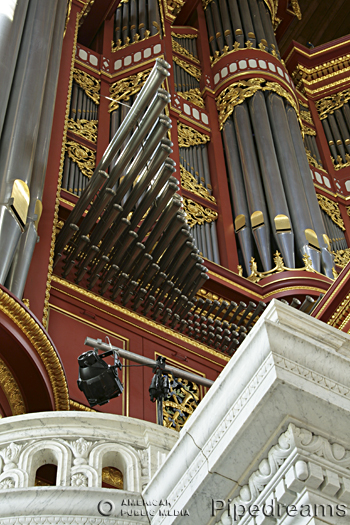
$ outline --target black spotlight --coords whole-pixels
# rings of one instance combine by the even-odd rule
[[[98,354],[98,349],[85,352],[78,357],[79,371],[78,387],[85,395],[91,407],[108,403],[110,399],[117,397],[123,392],[123,386],[118,376],[118,368],[122,370],[122,365],[115,350],[108,351],[102,354]],[[102,359],[114,354],[114,365],[109,365]]]
[[[168,375],[166,375],[165,370],[165,366],[166,358],[159,356],[157,358],[157,365],[153,368],[154,375],[150,387],[149,386],[150,399],[153,403],[157,401],[157,421],[159,425],[163,425],[163,400],[168,398],[170,391],[170,384]]]

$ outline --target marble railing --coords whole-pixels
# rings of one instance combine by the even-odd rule
[[[110,414],[82,412],[45,412],[5,418],[0,420],[0,493],[5,490],[30,488],[35,486],[36,471],[45,464],[53,464],[57,466],[56,486],[82,488],[102,488],[102,469],[107,466],[119,469],[123,476],[123,491],[141,492],[164,461],[168,453],[177,440],[178,435],[175,431],[144,421]]]

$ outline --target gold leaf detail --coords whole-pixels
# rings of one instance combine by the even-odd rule
[[[99,93],[100,91],[100,81],[96,79],[90,75],[74,67],[73,76],[74,79],[78,84],[85,92],[88,97],[93,100],[94,103],[98,105],[100,97]]]
[[[0,387],[4,393],[6,397],[10,407],[12,415],[16,415],[25,414],[26,412],[25,404],[19,387],[13,375],[4,362],[0,358]]]
[[[66,148],[68,156],[77,164],[82,173],[86,176],[90,178],[93,174],[95,168],[95,164],[96,160],[95,152],[84,146],[73,141],[68,141],[66,144]]]
[[[165,5],[168,17],[169,15],[174,18],[180,13],[181,9],[185,3],[185,0],[165,0]]]
[[[178,95],[201,108],[205,108],[204,100],[201,96],[199,88],[194,88],[190,90],[185,92],[177,92],[177,96]]]
[[[120,470],[117,469],[113,467],[104,467],[102,470],[102,481],[118,489],[123,489],[123,475]]]
[[[185,39],[183,38],[190,39],[198,39],[197,34],[180,34],[173,32],[171,32],[171,36],[176,37],[174,38]]]
[[[329,114],[333,114],[335,110],[339,109],[346,103],[350,100],[350,89],[345,90],[330,96],[324,98],[315,102],[317,110],[319,114],[321,120],[325,119]]]
[[[332,252],[334,257],[334,263],[339,266],[344,267],[350,262],[350,248],[348,248],[344,250],[339,250],[335,252]]]
[[[316,168],[320,169],[324,169],[323,168],[312,155],[310,151],[310,150],[305,147],[305,151],[307,156],[308,162],[308,163]]]
[[[316,131],[313,129],[303,124],[302,127],[302,132],[307,135],[316,136]]]
[[[335,161],[332,155],[332,157],[331,157],[335,170],[337,170],[337,171],[343,168],[348,167],[350,166],[350,156],[347,152],[345,155],[346,159],[346,162],[344,163],[341,156],[339,154],[337,158],[337,164]]]
[[[338,227],[345,231],[344,221],[341,217],[339,206],[337,203],[320,194],[317,194],[318,203],[321,208],[332,220]]]
[[[198,405],[200,398],[200,393],[199,386],[194,382],[184,379],[178,380],[169,373],[170,390],[169,399],[163,401],[163,426],[180,431],[189,417],[191,416]]]
[[[159,30],[155,35],[151,35],[151,33],[149,30],[145,30],[145,35],[143,39],[140,39],[140,35],[137,33],[135,33],[133,42],[130,42],[130,38],[128,36],[126,39],[126,44],[123,45],[121,39],[118,39],[116,43],[112,40],[111,45],[111,49],[112,53],[116,52],[136,43],[147,40],[151,36],[159,35]]]
[[[201,70],[195,66],[185,61],[174,55],[173,56],[173,61],[183,69],[189,74],[192,76],[199,82],[201,78]]]
[[[172,40],[172,50],[186,57],[199,64],[200,64],[200,61],[195,56],[173,39]]]
[[[118,81],[114,83],[110,86],[110,95],[113,100],[109,105],[109,113],[119,108],[119,101],[128,101],[132,95],[134,95],[139,92],[145,83],[150,73],[151,69],[146,69],[136,74]]]
[[[206,208],[200,204],[189,199],[184,199],[184,210],[187,216],[187,223],[191,228],[197,224],[203,225],[206,222],[210,223],[214,221],[218,218],[218,213],[213,210],[209,208]]]
[[[224,124],[231,114],[236,106],[244,102],[245,99],[253,96],[258,90],[267,91],[272,91],[286,99],[295,110],[299,117],[298,107],[292,95],[283,88],[277,82],[268,82],[262,78],[253,78],[246,81],[243,80],[232,84],[223,90],[216,99],[217,108],[219,113],[219,117],[220,129],[222,129]]]
[[[312,120],[311,112],[306,110],[301,110],[300,113],[301,118],[305,121],[312,125],[314,125],[313,118]]]
[[[299,5],[298,0],[291,0],[291,3],[292,9],[294,13],[298,20],[300,20],[302,19],[302,15],[301,10]]]
[[[179,147],[187,147],[204,144],[210,141],[210,137],[201,133],[190,127],[185,125],[178,121],[178,143]]]
[[[68,129],[74,133],[94,143],[98,142],[97,141],[97,128],[98,120],[88,120],[82,119],[75,121],[69,118],[68,121]]]
[[[207,189],[199,183],[197,181],[193,175],[189,172],[181,165],[180,166],[181,180],[181,184],[183,188],[188,190],[199,196],[216,204],[216,200],[214,196],[210,195]]]

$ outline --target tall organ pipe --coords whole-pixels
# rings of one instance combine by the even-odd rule
[[[253,47],[256,47],[256,36],[254,30],[253,24],[250,13],[249,6],[247,0],[238,0],[239,10],[240,8],[241,17],[243,22],[243,26],[246,39],[250,41],[252,43]]]
[[[266,199],[270,216],[270,221],[276,242],[288,268],[295,268],[294,243],[294,237],[290,222],[290,216],[284,190],[272,135],[264,96],[262,92],[258,91],[253,97],[249,99],[249,106],[257,147]]]
[[[12,5],[7,8],[11,10],[10,16],[5,12],[0,13],[0,51],[1,55],[0,70],[0,76],[1,80],[0,87],[0,98],[1,102],[0,109],[0,137],[3,126],[14,73],[26,16],[29,0],[20,0],[22,1],[12,2]]]
[[[297,160],[283,100],[276,94],[270,93],[267,98],[267,105],[278,159],[284,187],[291,216],[296,243],[300,256],[306,254],[310,256],[313,266],[316,271],[320,271],[320,252],[318,246],[318,240],[314,230],[313,224]]]
[[[219,9],[217,5],[215,0],[213,0],[210,4],[207,9],[211,9],[214,25],[217,44],[219,51],[222,51],[224,47],[223,32],[220,15]]]
[[[237,0],[231,0],[227,3],[229,3],[229,7],[231,16],[231,19],[234,31],[236,41],[239,42],[240,46],[244,48],[245,41],[244,40],[243,27],[237,3]]]
[[[333,279],[333,274],[332,269],[334,265],[333,257],[329,251],[328,246],[324,239],[325,231],[324,225],[313,182],[311,177],[310,170],[304,147],[300,130],[295,112],[293,108],[289,106],[286,110],[289,126],[302,179],[307,201],[311,214],[321,251],[322,264],[325,275]]]
[[[249,5],[255,31],[257,42],[260,43],[266,44],[267,43],[265,34],[261,19],[258,5],[257,0],[249,0]]]
[[[236,107],[234,113],[234,119],[236,132],[242,164],[245,185],[249,209],[251,216],[251,223],[255,240],[264,270],[267,271],[271,269],[271,258],[270,231],[268,221],[268,217],[260,175],[258,163],[256,156],[251,126],[247,107],[245,102]]]
[[[219,4],[220,8],[222,21],[223,25],[224,35],[226,42],[230,50],[232,50],[233,46],[232,29],[227,5],[226,0],[219,0]]]
[[[75,224],[80,218],[98,188],[95,176],[101,170],[106,170],[126,138],[150,103],[154,96],[155,90],[159,88],[162,83],[169,74],[170,65],[162,59],[158,58],[146,82],[137,97],[132,107],[123,121],[116,134],[111,141],[94,172],[86,191],[81,196],[70,216],[70,220],[66,222],[59,235],[57,241],[57,252],[64,248],[71,237],[70,225]]]
[[[0,283],[4,284],[6,278],[15,253],[16,248],[21,232],[20,224],[14,213],[10,210],[12,190],[16,179],[20,180],[28,186],[31,180],[34,156],[36,146],[46,78],[57,4],[57,0],[51,2],[41,1],[35,1],[30,3],[13,80],[5,124],[3,130],[0,149],[0,221],[0,251],[1,255],[0,274]],[[26,216],[22,219],[26,221]]]
[[[243,256],[245,268],[248,275],[250,267],[249,264],[254,253],[253,240],[250,225],[250,220],[244,185],[243,177],[240,160],[236,136],[232,120],[228,118],[223,129],[223,136],[227,163],[231,195],[235,217],[235,230],[239,238]]]
[[[48,70],[38,136],[33,167],[33,175],[30,186],[30,202],[28,210],[28,218],[25,232],[21,237],[11,269],[8,278],[8,287],[12,293],[21,298],[22,296],[37,238],[37,226],[40,219],[42,198],[46,172],[55,103],[58,80],[60,62],[63,40],[63,35],[66,12],[66,5],[59,1],[56,16]]]

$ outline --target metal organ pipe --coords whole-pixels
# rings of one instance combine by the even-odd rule
[[[235,218],[235,230],[239,239],[244,261],[246,271],[249,276],[249,263],[254,254],[253,241],[250,224],[250,219],[246,197],[242,171],[234,125],[231,119],[227,119],[223,129],[223,135],[226,157],[229,179],[229,183]]]
[[[278,159],[284,187],[291,216],[296,243],[297,248],[301,257],[305,254],[309,255],[312,261],[312,265],[316,271],[320,271],[320,250],[318,240],[314,228],[308,205],[291,134],[289,127],[285,108],[283,100],[276,94],[270,93],[267,98],[267,105]]]
[[[270,233],[267,210],[260,175],[258,163],[256,156],[248,110],[245,102],[236,107],[234,113],[234,119],[237,138],[242,165],[248,205],[250,213],[251,225],[253,230],[253,234],[264,270],[267,271],[271,269],[271,256]]]
[[[294,241],[294,237],[290,221],[290,215],[285,195],[271,130],[264,96],[262,92],[258,91],[254,96],[249,99],[249,106],[257,147],[266,199],[268,207],[273,234],[277,244],[282,254],[287,267],[291,268],[295,268]],[[304,156],[306,160],[305,151]]]
[[[294,110],[291,106],[286,108],[287,117],[293,142],[298,163],[305,192],[306,197],[321,251],[322,264],[325,275],[326,275],[332,279],[333,275],[332,269],[334,266],[333,257],[329,250],[324,237],[325,231],[320,209],[316,195],[314,185],[311,177],[310,170],[303,143],[297,118]]]

